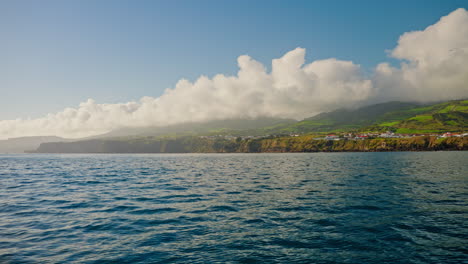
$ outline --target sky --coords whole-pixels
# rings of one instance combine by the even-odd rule
[[[405,32],[422,31],[458,9],[463,8],[448,27],[438,26],[446,31],[466,30],[464,15],[468,6],[468,1],[418,1],[274,1],[142,1],[86,1],[49,1],[2,0],[0,6],[0,120],[37,120],[24,127],[24,123],[0,122],[0,130],[5,136],[30,135],[10,131],[45,126],[65,117],[66,123],[80,126],[72,109],[87,109],[80,120],[89,120],[97,106],[102,115],[96,120],[108,119],[102,112],[112,112],[113,106],[134,116],[127,121],[140,125],[150,125],[205,120],[213,116],[218,119],[244,116],[253,117],[261,115],[301,118],[324,111],[331,110],[344,103],[351,105],[359,104],[359,98],[372,98],[374,102],[400,98],[404,95],[422,95],[419,79],[430,71],[429,67],[412,69],[413,79],[408,80],[401,64],[409,61],[409,68],[417,62],[420,67],[425,67],[422,62],[442,64],[441,60],[427,61],[419,49],[407,43],[418,43],[410,39],[401,44]],[[465,66],[466,40],[453,32],[423,52],[434,55],[434,50],[450,50],[463,54],[442,68],[454,70],[433,82],[455,86],[448,99],[467,95],[459,86],[467,72],[457,70],[459,66]],[[219,107],[204,99],[209,97],[219,101],[226,97],[211,96],[213,89],[236,100],[238,92],[250,85],[265,87],[262,91],[252,90],[246,98],[256,97],[251,94],[264,96],[249,102],[254,105],[268,101],[262,109],[226,102],[221,115]],[[64,136],[83,136],[81,132],[59,130],[55,124],[53,129],[44,129],[42,134],[60,134]],[[240,72],[243,68],[247,79],[259,81],[255,84],[231,83],[230,77],[241,79]],[[130,124],[116,122],[90,132],[98,133]],[[161,115],[167,116],[152,118],[135,117],[136,108],[146,108],[144,116]],[[424,37],[436,43],[441,34],[427,32]],[[324,92],[330,87],[338,87],[339,98]],[[262,99],[275,93],[279,97],[287,95],[289,103],[281,101],[276,97]],[[456,38],[457,47],[447,46],[448,38]],[[310,79],[319,78],[321,82],[309,87]],[[297,98],[307,94],[313,99],[302,101]],[[425,99],[434,100],[436,88],[428,88],[435,90]],[[398,93],[386,86],[403,87]],[[295,74],[290,72],[298,67],[305,71]],[[239,114],[239,109],[247,109],[247,113]],[[344,101],[343,96],[356,99]],[[265,78],[275,79],[269,84]],[[215,78],[220,74],[227,79]],[[450,81],[446,80],[449,75],[454,77]],[[271,104],[280,106],[272,109]]]

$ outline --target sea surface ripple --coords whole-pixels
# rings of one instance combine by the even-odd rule
[[[303,263],[468,263],[468,152],[404,152],[400,153],[322,153],[300,154],[208,154],[90,155],[46,155],[42,154],[0,155],[0,263]]]

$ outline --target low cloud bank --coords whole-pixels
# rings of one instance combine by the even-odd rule
[[[194,82],[180,80],[173,89],[167,89],[159,98],[143,97],[139,101],[117,104],[99,104],[91,99],[80,104],[78,108],[67,108],[61,112],[34,119],[21,119],[0,121],[0,139],[12,137],[44,135],[53,135],[71,138],[83,137],[104,133],[118,128],[127,127],[162,126],[180,123],[239,118],[274,117],[301,119],[322,112],[344,107],[353,107],[365,104],[395,100],[424,102],[464,98],[468,97],[468,12],[464,9],[457,9],[434,24],[421,31],[407,32],[400,37],[398,44],[389,54],[402,62],[399,67],[393,67],[387,63],[378,64],[371,76],[366,76],[358,64],[333,58],[305,64],[305,49],[297,48],[272,61],[272,71],[267,73],[265,66],[245,54],[237,59],[239,69],[237,76],[226,76],[220,73],[212,78],[202,76]]]

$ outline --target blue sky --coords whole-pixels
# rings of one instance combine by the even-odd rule
[[[194,80],[201,75],[213,76],[218,73],[235,74],[238,69],[236,59],[239,55],[247,54],[268,66],[272,60],[297,47],[307,48],[307,62],[333,57],[343,60],[351,60],[370,72],[378,62],[391,61],[385,51],[395,47],[399,36],[405,32],[422,29],[437,22],[439,18],[460,7],[468,8],[467,1],[296,1],[55,1],[12,1],[0,1],[0,120],[43,116],[47,113],[60,111],[66,107],[74,107],[89,98],[93,98],[99,103],[113,103],[137,100],[143,96],[160,96],[165,89],[174,87],[177,81],[182,78]]]

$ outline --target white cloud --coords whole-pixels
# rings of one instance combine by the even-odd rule
[[[332,59],[317,61],[304,66],[305,49],[298,48],[287,53],[281,58],[273,60],[271,74],[267,73],[262,64],[245,55],[238,57],[239,73],[235,76],[216,75],[212,79],[202,76],[193,83],[186,80],[180,80],[173,89],[168,89],[159,98],[145,97],[138,102],[131,102],[124,104],[98,104],[91,99],[80,104],[78,108],[68,108],[61,112],[37,119],[0,121],[0,138],[36,135],[55,135],[74,138],[99,134],[123,127],[161,126],[179,123],[238,118],[252,118],[268,116],[301,119],[326,110],[332,110],[342,106],[364,102],[372,93],[371,81],[361,78],[360,67],[351,62]]]
[[[460,8],[441,18],[436,24],[432,25],[421,31],[414,31],[403,34],[399,39],[397,47],[390,52],[391,56],[404,61],[399,68],[392,67],[387,63],[383,63],[377,66],[373,84],[378,90],[379,100],[411,100],[424,102],[455,99],[468,97],[468,12],[464,9]]]
[[[272,61],[272,70],[270,74],[262,64],[245,55],[238,57],[239,72],[236,77],[219,74],[211,78],[202,76],[193,83],[187,80],[180,80],[173,89],[168,89],[158,98],[144,97],[137,102],[117,104],[98,104],[91,99],[80,104],[78,108],[68,108],[60,112],[36,119],[0,120],[0,138],[39,135],[53,135],[74,138],[99,134],[123,127],[161,126],[180,123],[236,118],[252,118],[265,116],[301,119],[325,111],[380,101],[396,100],[417,101],[430,101],[468,97],[468,12],[463,9],[458,9],[425,30],[406,33],[401,36],[396,47],[391,53],[393,57],[402,60],[401,66],[397,68],[384,63],[378,65],[373,76],[367,78],[361,71],[360,66],[350,61],[343,61],[335,59],[318,60],[305,65],[305,49],[297,48]]]

